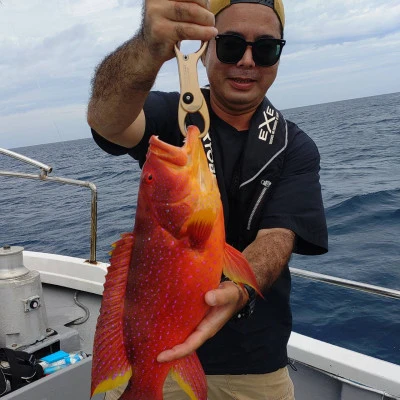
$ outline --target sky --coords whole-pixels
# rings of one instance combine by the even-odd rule
[[[140,25],[142,1],[136,0],[0,0],[0,146],[7,149],[38,144],[71,140],[91,137],[86,121],[86,110],[90,92],[90,84],[96,65],[120,44],[132,37]],[[276,107],[282,109],[396,92],[400,92],[400,0],[344,0],[340,2],[323,0],[284,0],[286,16],[285,38],[287,42],[282,55],[277,79],[267,95]],[[171,91],[179,90],[176,60],[172,60],[163,65],[153,89]],[[208,83],[204,67],[199,63],[199,81],[201,85]],[[188,49],[198,50],[199,44],[195,42],[186,45]]]

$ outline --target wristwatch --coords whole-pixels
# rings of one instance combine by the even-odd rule
[[[247,290],[249,297],[248,301],[244,307],[234,315],[231,319],[233,321],[239,321],[244,319],[248,319],[253,313],[255,308],[256,300],[256,291],[250,286],[246,284],[243,284],[243,287]],[[224,274],[221,279],[221,282],[228,281],[232,281],[228,278]]]
[[[244,288],[248,291],[249,299],[245,306],[235,315],[232,318],[232,320],[237,321],[244,319],[248,319],[253,313],[255,308],[256,298],[256,292],[253,288],[246,284],[243,284]]]

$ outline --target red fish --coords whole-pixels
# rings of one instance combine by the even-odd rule
[[[171,146],[152,135],[141,177],[135,223],[133,232],[124,234],[114,246],[104,288],[103,299],[95,335],[92,372],[92,395],[109,390],[129,381],[128,386],[121,398],[125,400],[163,400],[163,384],[169,372],[192,400],[207,400],[207,389],[205,375],[196,353],[174,362],[160,363],[156,360],[158,354],[183,342],[194,330],[210,309],[203,298],[206,292],[218,287],[223,273],[235,282],[247,283],[259,291],[253,271],[240,252],[226,244],[222,204],[215,176],[210,172],[197,127],[189,127],[184,147]]]

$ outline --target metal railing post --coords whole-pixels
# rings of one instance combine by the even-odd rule
[[[91,222],[90,233],[91,231],[90,240],[90,258],[86,261],[92,264],[96,264],[97,228],[97,189],[94,183],[83,181],[59,177],[49,177],[48,174],[52,172],[52,167],[12,151],[0,148],[0,153],[18,160],[32,165],[37,167],[41,170],[38,175],[25,173],[21,173],[9,171],[0,171],[0,176],[30,179],[43,181],[89,188],[91,191]]]

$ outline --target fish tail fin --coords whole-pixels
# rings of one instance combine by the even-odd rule
[[[92,381],[91,396],[113,389],[127,382],[130,378],[132,374],[131,367],[126,354],[123,335],[123,323],[124,301],[126,286],[132,251],[134,241],[134,237],[132,233],[127,233],[122,235],[122,238],[115,245],[111,258],[106,277],[100,314],[98,318],[94,341],[92,371]]]
[[[140,400],[146,399],[159,400],[163,400],[162,388],[156,393],[150,392],[148,391],[144,392],[140,387],[136,387],[134,383],[129,383],[127,387],[123,393],[118,399],[121,400],[133,400],[131,399]]]
[[[196,353],[194,353],[186,357],[177,361],[171,369],[171,376],[188,395],[191,400],[207,400],[207,381],[202,367]]]
[[[225,243],[224,262],[223,273],[231,280],[238,283],[246,284],[254,288],[259,295],[264,298],[258,285],[254,272],[250,266],[248,262],[244,257],[241,252],[229,245]]]
[[[133,375],[126,388],[120,388],[122,389],[120,397],[115,397],[122,400],[163,400],[163,389],[164,383],[169,371],[170,367],[166,365],[155,371],[154,368],[146,369],[142,364],[139,368],[141,377]],[[115,396],[119,395],[116,390]]]

